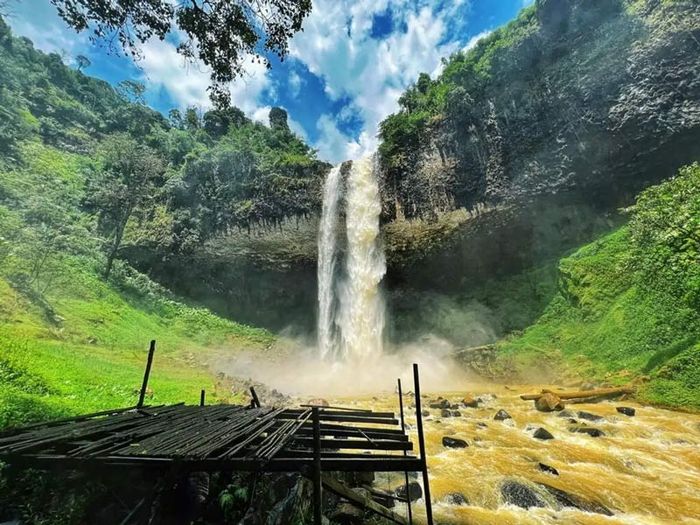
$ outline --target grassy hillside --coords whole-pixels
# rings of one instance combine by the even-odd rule
[[[562,260],[559,267],[559,289],[539,320],[522,334],[510,338],[500,344],[501,358],[520,370],[535,370],[553,359],[587,377],[603,378],[614,383],[624,383],[643,375],[639,394],[641,399],[663,405],[700,409],[700,166],[696,164],[682,170],[676,178],[642,193],[632,211],[629,225],[603,237]]]
[[[79,205],[91,160],[86,156],[61,150],[38,141],[27,141],[18,150],[25,162],[0,169],[0,427],[34,419],[129,405],[134,403],[141,380],[148,342],[154,338],[159,343],[151,384],[153,391],[149,403],[185,401],[197,402],[200,388],[208,390],[210,401],[231,399],[232,395],[202,366],[213,351],[264,347],[273,339],[269,333],[216,317],[206,310],[184,304],[146,277],[119,260],[108,282],[102,277],[103,259],[98,238],[91,231],[92,217],[82,212]]]

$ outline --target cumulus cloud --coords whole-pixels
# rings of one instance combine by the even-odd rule
[[[462,49],[464,51],[468,51],[475,47],[478,42],[492,33],[494,31],[491,29],[480,32],[479,34],[473,36]]]
[[[423,72],[435,74],[441,69],[441,58],[458,50],[460,46],[456,39],[449,39],[449,29],[457,10],[465,8],[466,1],[453,2],[450,7],[438,10],[435,6],[424,5],[418,7],[408,0],[315,0],[313,12],[305,25],[305,31],[293,39],[290,48],[292,56],[305,64],[312,73],[323,79],[327,95],[335,101],[347,96],[365,125],[358,139],[346,137],[325,114],[318,121],[317,128],[331,135],[320,137],[316,145],[329,160],[336,160],[341,150],[352,156],[364,154],[366,147],[376,146],[376,133],[379,122],[397,109],[397,101],[403,91]],[[393,31],[379,38],[372,38],[371,33],[374,16],[390,12],[393,18]]]

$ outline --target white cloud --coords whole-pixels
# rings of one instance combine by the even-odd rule
[[[494,31],[491,29],[483,31],[482,32],[472,37],[462,49],[465,52],[470,50],[475,47],[478,42],[492,33]]]
[[[416,8],[415,3],[408,0],[315,0],[313,12],[305,24],[305,31],[292,40],[290,48],[291,55],[305,64],[310,71],[324,80],[326,93],[334,100],[347,96],[352,100],[352,106],[364,123],[364,129],[358,140],[347,139],[344,149],[350,155],[360,155],[368,145],[376,144],[375,136],[379,122],[397,109],[397,101],[407,86],[414,82],[420,72],[439,73],[442,59],[459,49],[458,41],[447,39],[448,26],[458,9],[464,9],[465,0],[453,3],[448,9],[438,12],[427,6]],[[325,115],[319,120],[318,128],[330,133],[331,137],[321,137],[316,145],[329,158],[337,158],[341,149],[339,143],[344,135],[328,122],[329,116]],[[386,12],[387,8],[399,18],[394,25],[395,31],[379,39],[370,37],[373,17]]]
[[[288,83],[290,90],[290,94],[294,99],[299,95],[303,80],[297,72],[292,70],[289,75]]]

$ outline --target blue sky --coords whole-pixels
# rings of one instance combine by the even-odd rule
[[[318,149],[321,158],[334,162],[357,157],[375,149],[377,124],[396,109],[399,96],[423,71],[434,76],[440,72],[441,58],[473,44],[481,37],[512,19],[530,0],[314,0],[312,13],[304,25],[305,30],[294,37],[290,45],[290,56],[283,62],[274,59],[271,71],[251,62],[244,77],[231,85],[232,101],[252,118],[265,122],[270,106],[282,106],[288,111],[292,128]],[[85,72],[115,84],[127,78],[141,79],[146,83],[148,104],[165,113],[171,108],[193,105],[206,109],[209,105],[206,90],[210,78],[205,68],[195,64],[186,65],[176,52],[174,39],[149,41],[143,47],[142,58],[136,64],[129,58],[108,53],[106,48],[91,44],[86,34],[76,34],[63,23],[48,0],[22,0],[13,4],[8,22],[16,33],[31,38],[39,50],[62,52],[69,63],[78,53],[88,56],[93,64]]]

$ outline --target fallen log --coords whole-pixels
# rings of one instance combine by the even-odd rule
[[[546,394],[553,394],[563,400],[587,398],[612,397],[612,396],[626,394],[630,394],[635,391],[629,387],[617,387],[615,388],[605,388],[585,391],[567,392],[559,392],[547,389],[543,389],[540,394],[524,394],[519,397],[523,400],[536,400]]]

